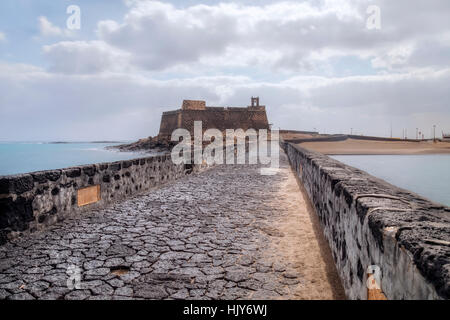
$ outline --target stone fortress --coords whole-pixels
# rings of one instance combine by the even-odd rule
[[[202,121],[202,129],[205,130],[212,128],[217,129],[223,132],[227,129],[241,129],[246,130],[251,128],[256,130],[263,129],[269,129],[269,125],[265,106],[259,104],[259,97],[251,97],[251,106],[245,107],[214,107],[206,106],[206,101],[184,100],[180,109],[163,113],[158,138],[162,140],[169,140],[173,131],[178,128],[188,129],[193,136],[194,125],[194,121]]]

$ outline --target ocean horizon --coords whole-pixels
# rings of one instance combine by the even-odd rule
[[[2,141],[0,144],[0,176],[19,174],[38,171],[58,169],[95,163],[108,162],[138,158],[151,155],[151,153],[137,152],[122,152],[118,150],[110,149],[106,148],[129,142],[109,141],[77,142],[73,141],[23,141],[19,142],[13,141]]]

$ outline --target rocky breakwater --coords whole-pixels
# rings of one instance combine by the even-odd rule
[[[108,147],[108,149],[116,149],[120,151],[128,152],[139,151],[165,152],[170,151],[174,147],[176,143],[169,140],[160,138],[158,135],[154,137],[142,138],[137,141],[127,144],[123,144],[115,146]]]

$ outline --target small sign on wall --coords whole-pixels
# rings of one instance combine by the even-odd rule
[[[84,206],[97,202],[101,199],[100,189],[100,185],[96,185],[94,186],[88,187],[80,189],[77,192],[77,199],[78,207]]]

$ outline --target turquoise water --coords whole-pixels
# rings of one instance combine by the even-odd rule
[[[349,165],[365,171],[392,184],[414,192],[434,201],[445,205],[450,206],[450,155],[444,155],[347,155],[331,156],[335,159]]]
[[[135,158],[142,157],[142,153],[122,152],[107,150],[104,147],[120,144],[118,143],[42,143],[10,143],[0,142],[0,175],[6,175],[36,171],[62,168],[86,164],[124,160]]]

